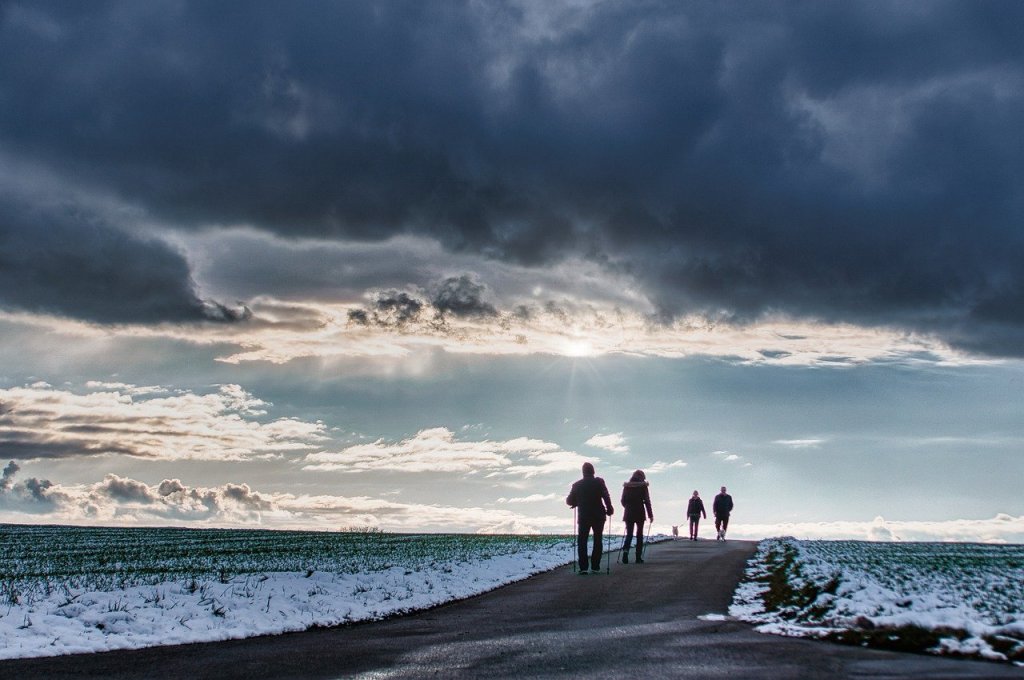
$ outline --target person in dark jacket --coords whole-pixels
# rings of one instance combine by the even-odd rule
[[[589,461],[582,465],[583,478],[574,483],[565,501],[568,505],[577,509],[577,538],[579,573],[584,576],[590,568],[594,573],[599,573],[602,554],[602,538],[606,517],[612,515],[614,511],[605,481],[601,477],[596,477],[594,467]],[[593,549],[588,559],[587,542],[591,530],[593,534]]]
[[[715,498],[713,502],[713,512],[717,536],[716,540],[724,541],[729,522],[730,514],[734,506],[732,498],[727,492],[726,486],[721,486],[721,492]]]
[[[621,502],[623,509],[623,520],[626,525],[626,535],[621,555],[622,563],[629,563],[629,553],[635,529],[636,533],[636,548],[635,559],[636,563],[642,563],[645,518],[653,522],[653,514],[649,492],[649,485],[642,470],[636,470],[629,481],[624,483],[621,498]]]
[[[698,533],[699,523],[702,515],[706,520],[706,511],[702,500],[699,496],[699,492],[694,490],[692,496],[689,500],[687,510],[687,515],[689,523],[690,540],[696,541]]]

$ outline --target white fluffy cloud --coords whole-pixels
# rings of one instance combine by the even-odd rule
[[[523,437],[505,441],[467,441],[457,439],[455,433],[443,426],[419,431],[412,437],[396,442],[381,440],[368,444],[353,445],[338,452],[317,452],[306,455],[304,469],[309,470],[353,472],[388,471],[419,473],[432,472],[461,474],[514,475],[531,476],[579,469],[585,459],[574,452],[562,450],[557,444]]]
[[[712,454],[719,460],[726,463],[731,463],[742,464],[745,468],[752,465],[749,463],[741,463],[743,456],[726,451],[713,451]]]
[[[560,518],[547,516],[529,516],[503,509],[402,502],[366,496],[308,495],[287,493],[257,492],[244,483],[231,483],[210,487],[191,487],[176,479],[166,479],[154,485],[112,474],[93,484],[67,485],[31,478],[23,482],[14,481],[20,467],[11,462],[3,471],[0,484],[0,522],[54,522],[74,524],[90,524],[265,527],[272,528],[332,529],[352,527],[373,527],[391,531],[471,531],[537,533],[559,530],[565,522]]]
[[[586,445],[610,451],[616,453],[629,453],[629,447],[626,443],[626,439],[620,431],[619,433],[600,434],[593,436],[585,442]]]
[[[107,454],[119,454],[150,459],[239,460],[280,455],[286,452],[305,452],[316,448],[326,439],[324,424],[291,418],[266,419],[268,403],[253,396],[237,385],[223,385],[206,394],[155,387],[138,388],[131,385],[88,383],[89,392],[79,393],[40,382],[25,387],[0,389],[0,445],[7,456],[21,460],[63,458]]]
[[[686,467],[687,463],[680,459],[671,462],[658,461],[646,467],[646,472],[649,474],[654,474],[662,472],[669,469]]]
[[[251,490],[248,485],[231,483],[209,488],[198,487],[190,488],[177,479],[166,479],[154,486],[114,474],[108,474],[99,483],[80,485],[65,485],[32,477],[22,482],[14,482],[14,476],[21,468],[12,462],[4,470],[4,485],[0,489],[0,519],[81,523],[148,524],[241,524],[260,523],[263,513],[276,510],[271,500]]]

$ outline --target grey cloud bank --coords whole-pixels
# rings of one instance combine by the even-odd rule
[[[184,231],[243,224],[287,238],[375,241],[410,234],[436,239],[450,252],[471,253],[535,268],[579,257],[630,277],[665,319],[693,312],[743,322],[774,313],[935,333],[956,346],[991,355],[1021,355],[1024,344],[1023,150],[1017,129],[1024,114],[1024,7],[1010,2],[699,4],[648,2],[575,4],[357,3],[145,4],[6,3],[0,14],[0,149],[11,158],[43,167],[76,191],[114,196],[159,223]],[[0,192],[0,305],[111,323],[243,318],[246,313],[200,299],[184,257],[164,242],[137,234],[132,221],[110,225],[54,213],[21,190]],[[487,303],[468,282],[435,293],[451,313],[487,314]]]
[[[77,204],[52,205],[49,198],[32,204],[13,196],[0,185],[0,294],[0,304],[33,312],[74,317],[104,323],[137,323],[218,321],[235,322],[248,318],[248,310],[200,298],[183,255],[158,239],[135,234],[112,225],[100,216]]]

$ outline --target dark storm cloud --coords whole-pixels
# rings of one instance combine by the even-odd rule
[[[75,181],[86,181],[183,227],[247,223],[288,236],[382,239],[402,232],[434,236],[448,248],[537,266],[576,254],[633,274],[665,318],[696,311],[743,322],[773,312],[937,332],[957,344],[993,354],[1024,353],[1024,182],[1024,148],[1018,129],[1024,114],[1024,5],[1011,2],[848,3],[844,2],[733,3],[611,2],[580,9],[549,3],[155,3],[6,4],[0,33],[0,148]],[[45,252],[46,235],[37,244],[19,243],[28,252]],[[181,267],[166,290],[182,292]],[[195,295],[169,295],[188,309]]]
[[[348,319],[352,323],[385,327],[403,327],[409,323],[419,320],[422,312],[429,305],[426,301],[407,292],[392,289],[372,292],[366,307],[349,310]]]
[[[396,324],[401,325],[416,319],[425,306],[424,302],[403,291],[390,290],[377,293],[372,301],[374,311],[378,314],[394,320]]]
[[[28,203],[0,190],[0,306],[54,314],[107,323],[177,321],[238,321],[247,317],[248,309],[234,310],[214,301],[202,300],[197,296],[186,259],[162,241],[139,237],[113,226],[82,208]]]
[[[487,288],[467,274],[457,277],[450,277],[441,282],[432,299],[432,304],[441,314],[450,313],[456,316],[463,317],[496,316],[498,312],[494,306],[483,299]]]
[[[412,293],[393,289],[371,292],[366,307],[351,309],[348,314],[349,322],[361,325],[394,328],[403,328],[414,322],[427,322],[437,330],[447,330],[446,315],[466,318],[471,317],[498,317],[498,309],[484,299],[488,288],[467,273],[458,277],[448,277],[432,286],[433,291],[429,300]]]

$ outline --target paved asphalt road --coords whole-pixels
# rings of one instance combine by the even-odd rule
[[[754,542],[679,541],[651,545],[645,565],[612,563],[611,574],[576,576],[568,566],[469,600],[388,621],[244,640],[87,655],[0,662],[0,678],[16,680],[35,678],[186,678],[190,680],[237,678],[375,678],[472,677],[491,678],[568,677],[629,679],[675,677],[748,679],[753,678],[1024,678],[1024,669],[1008,665],[896,653],[760,634],[738,621],[701,621],[700,614],[724,614]]]

